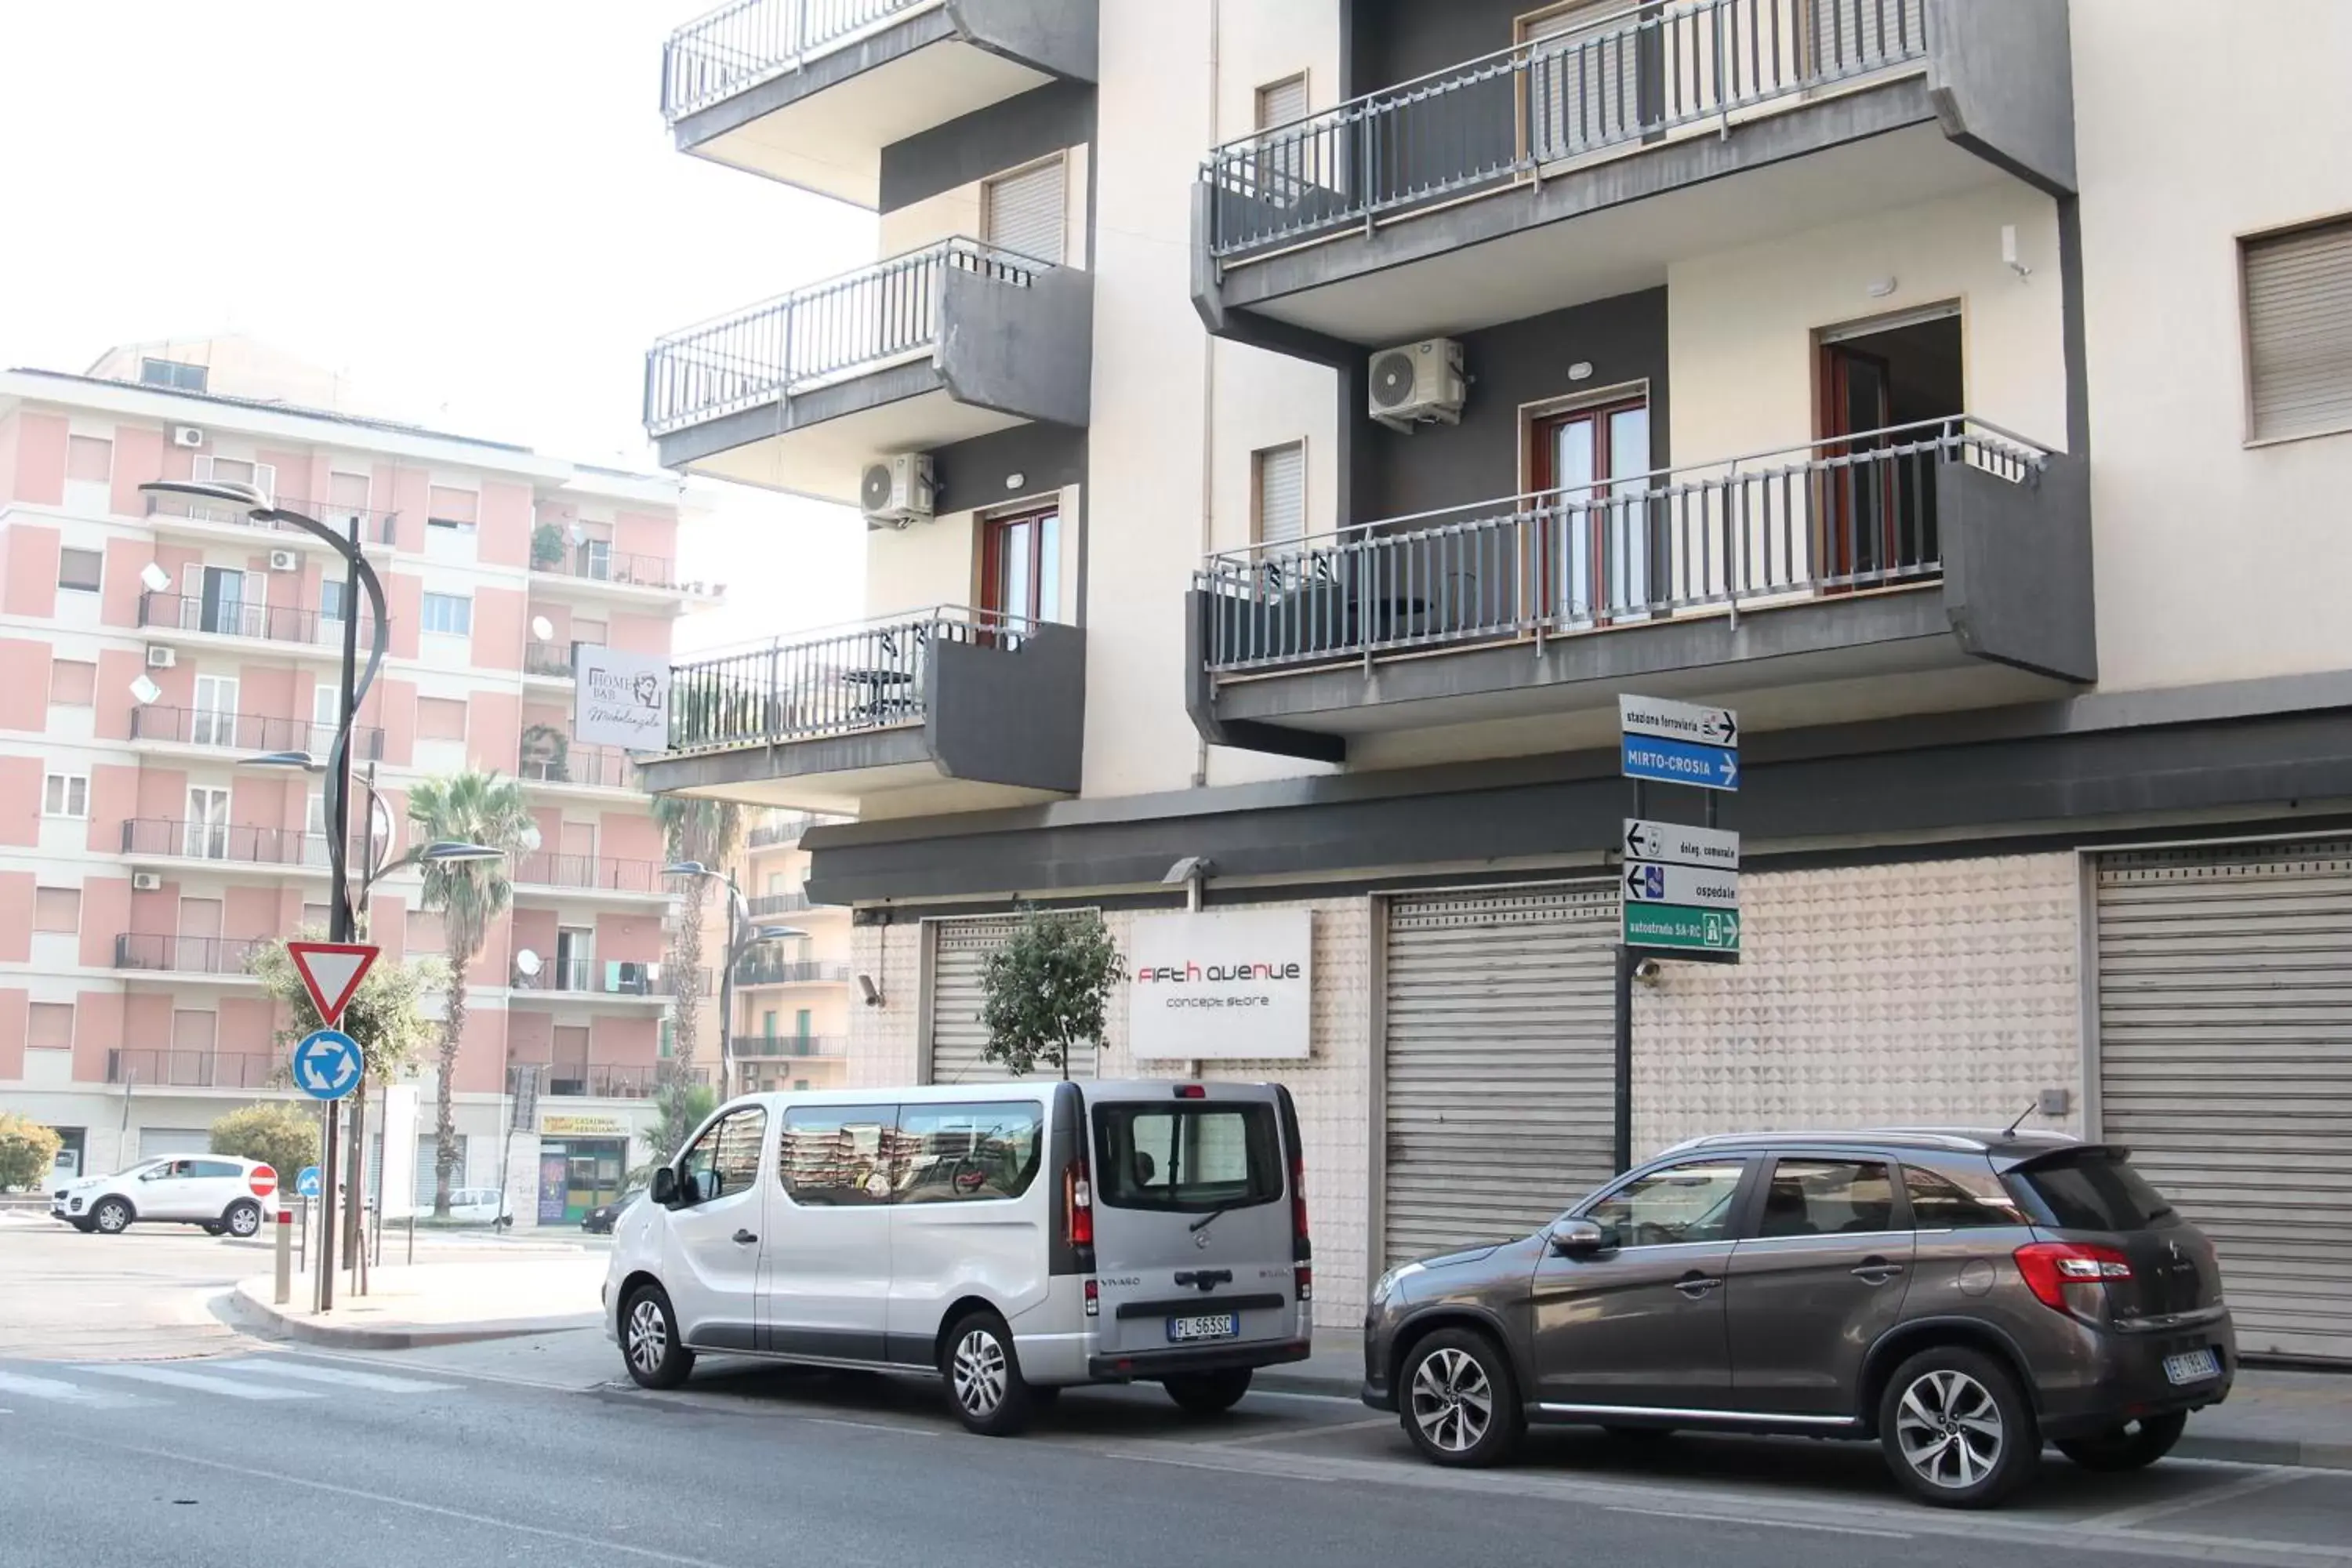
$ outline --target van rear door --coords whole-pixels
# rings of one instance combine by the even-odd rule
[[[1301,1333],[1296,1280],[1298,1263],[1291,1191],[1295,1151],[1286,1146],[1286,1121],[1271,1086],[1108,1086],[1087,1091],[1096,1256],[1100,1301],[1097,1342],[1103,1355],[1126,1355],[1296,1340]]]

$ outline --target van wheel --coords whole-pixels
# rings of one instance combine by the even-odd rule
[[[246,1200],[232,1205],[224,1216],[224,1223],[227,1233],[241,1238],[248,1238],[257,1235],[261,1227],[261,1212],[258,1205]]]
[[[2058,1441],[2055,1446],[2075,1466],[2095,1472],[2123,1472],[2143,1468],[2158,1460],[2171,1450],[2184,1431],[2188,1417],[2186,1412],[2178,1412],[2144,1418],[2092,1437]]]
[[[1497,1343],[1473,1329],[1441,1329],[1415,1345],[1402,1375],[1401,1421],[1408,1436],[1426,1459],[1450,1467],[1480,1468],[1502,1462],[1517,1447],[1524,1428],[1525,1416],[1508,1360]]]
[[[2032,1413],[2006,1366],[1981,1352],[1955,1344],[1924,1350],[1898,1367],[1881,1397],[1877,1426],[1885,1458],[1898,1482],[1916,1500],[1945,1508],[1982,1508],[1996,1505],[2026,1481],[2038,1466],[2042,1443]]]
[[[225,1234],[225,1226],[219,1222],[200,1222],[200,1228],[203,1233],[210,1237],[217,1237]]]
[[[1163,1380],[1163,1386],[1173,1402],[1186,1414],[1197,1416],[1217,1415],[1229,1411],[1244,1396],[1252,1383],[1252,1369],[1244,1368],[1176,1376]]]
[[[625,1360],[633,1381],[650,1389],[670,1389],[685,1382],[692,1370],[696,1353],[682,1344],[673,1310],[664,1291],[656,1285],[647,1283],[632,1293],[624,1307],[619,1326]]]
[[[134,1217],[130,1205],[122,1198],[110,1196],[100,1201],[92,1210],[91,1222],[100,1232],[110,1235],[119,1235],[129,1227]]]
[[[1024,1429],[1034,1410],[1033,1394],[1020,1372],[1010,1334],[1003,1321],[992,1312],[975,1311],[958,1321],[947,1337],[939,1364],[952,1410],[966,1427],[976,1434],[993,1436],[1014,1435]]]

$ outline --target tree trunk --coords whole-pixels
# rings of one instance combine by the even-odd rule
[[[436,1163],[434,1217],[446,1219],[449,1214],[454,1174],[458,1158],[457,1134],[454,1123],[452,1093],[455,1070],[467,1015],[467,984],[464,971],[472,959],[452,963],[452,976],[439,1054],[436,1107]]]
[[[683,902],[678,929],[671,942],[677,989],[675,993],[675,1044],[671,1071],[672,1081],[681,1084],[690,1081],[698,1048],[700,1018],[703,896],[707,878],[690,878],[692,891]]]

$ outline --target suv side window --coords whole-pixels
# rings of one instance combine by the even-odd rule
[[[751,1188],[755,1181],[767,1115],[763,1108],[753,1106],[733,1111],[710,1127],[693,1144],[679,1163],[681,1188],[688,1203],[701,1203]]]
[[[898,1107],[885,1105],[860,1107],[819,1106],[793,1109],[785,1113],[780,1142],[779,1181],[793,1202],[801,1206],[861,1206],[890,1203],[902,1162],[898,1151]]]
[[[231,1161],[192,1161],[192,1173],[194,1177],[208,1179],[234,1179],[244,1175],[242,1168]]]
[[[1726,1240],[1732,1235],[1735,1203],[1748,1163],[1743,1158],[1716,1158],[1682,1163],[1639,1176],[1590,1205],[1581,1215],[1615,1231],[1620,1247],[1670,1245]]]
[[[1759,1237],[1811,1236],[1877,1232],[1894,1229],[1895,1198],[1885,1162],[1831,1157],[1782,1157],[1776,1160],[1756,1232]]]
[[[1964,1184],[1946,1174],[1906,1164],[1903,1172],[1915,1229],[1936,1230],[2020,1226],[2029,1223],[1994,1175],[1988,1170],[1981,1184]]]

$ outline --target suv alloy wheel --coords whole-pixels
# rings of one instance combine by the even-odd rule
[[[1878,1431],[1885,1458],[1897,1481],[1917,1500],[1939,1506],[1978,1509],[1996,1504],[2030,1479],[2038,1465],[2042,1441],[2032,1412],[2006,1367],[1988,1354],[1963,1345],[1933,1346],[1906,1360],[1890,1379],[1881,1398]]]
[[[1449,1328],[1437,1331],[1415,1346],[1403,1369],[1400,1405],[1402,1426],[1423,1455],[1439,1464],[1469,1468],[1490,1466],[1504,1461],[1517,1446],[1525,1424],[1508,1358],[1495,1342],[1473,1329]]]

